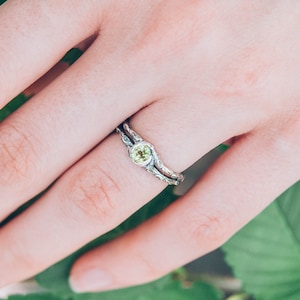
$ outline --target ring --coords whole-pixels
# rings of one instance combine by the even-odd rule
[[[152,144],[146,141],[140,136],[129,126],[128,122],[123,122],[116,130],[120,135],[122,141],[128,150],[129,156],[131,158],[132,162],[141,167],[152,174],[157,178],[171,185],[177,185],[181,183],[184,179],[184,174],[174,172],[164,165]]]

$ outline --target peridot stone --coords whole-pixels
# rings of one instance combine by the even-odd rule
[[[131,150],[130,155],[131,158],[134,163],[140,165],[146,165],[151,159],[152,155],[152,151],[149,145],[145,143],[140,143],[135,145],[134,145]]]

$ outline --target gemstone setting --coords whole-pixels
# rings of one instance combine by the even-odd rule
[[[149,164],[151,162],[153,154],[151,145],[145,142],[140,142],[136,144],[130,149],[130,157],[134,163],[140,166],[145,166]]]

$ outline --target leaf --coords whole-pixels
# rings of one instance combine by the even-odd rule
[[[169,300],[196,300],[200,299],[207,300],[222,300],[222,293],[208,284],[201,282],[197,282],[187,285],[183,278],[177,275],[177,271],[156,281],[144,285],[111,291],[96,293],[73,294],[65,297],[54,296],[50,294],[41,294],[19,295],[10,296],[7,300],[134,300],[155,300],[160,299]]]
[[[164,191],[134,214],[119,226],[113,230],[90,243],[70,256],[41,273],[36,276],[36,281],[42,286],[50,290],[57,295],[67,296],[72,294],[68,282],[69,273],[72,266],[76,259],[81,255],[91,249],[117,237],[142,223],[145,220],[158,213],[178,198],[173,192],[173,188],[168,186]]]
[[[0,110],[0,122],[2,121],[9,115],[16,110],[26,102],[27,102],[30,97],[31,96],[27,96],[22,93],[21,93],[13,99],[4,107]]]
[[[208,300],[220,300],[222,295],[221,293],[211,286],[205,283],[199,282],[193,283],[188,287],[184,287],[183,283],[171,274],[161,279],[151,283],[134,287],[118,290],[100,293],[88,294],[79,294],[73,297],[74,300],[136,300],[155,300],[160,299],[169,300],[195,300],[199,299]]]
[[[221,144],[216,148],[221,151],[221,153],[225,152],[231,147],[229,145],[222,143],[224,144]]]
[[[1,5],[7,1],[5,0],[0,0],[0,5]]]
[[[245,291],[254,295],[257,299],[270,300],[300,300],[300,195],[300,182],[298,182],[284,193],[258,216],[233,237],[222,247],[226,254],[226,260],[232,267],[235,275],[242,280]]]
[[[7,300],[62,300],[62,298],[59,298],[53,295],[49,294],[29,294],[27,295],[15,295],[9,296]]]
[[[83,53],[84,52],[77,48],[73,48],[67,52],[61,60],[61,61],[69,64],[70,65],[74,63]]]
[[[26,202],[14,211],[2,221],[0,221],[0,228],[4,226],[10,222],[11,220],[15,218],[27,209],[41,197],[50,187],[45,190],[30,200]]]
[[[226,298],[226,300],[250,300],[250,296],[246,294],[242,293],[238,293],[240,294],[231,295],[230,297]]]

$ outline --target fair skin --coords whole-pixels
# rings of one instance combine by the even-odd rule
[[[129,117],[132,127],[155,146],[166,165],[180,173],[220,143],[236,136],[232,147],[209,170],[188,193],[160,214],[123,236],[82,256],[71,269],[71,286],[78,292],[118,288],[151,281],[180,266],[218,247],[255,216],[283,191],[300,178],[299,142],[300,126],[300,42],[297,37],[300,31],[300,4],[297,0],[279,1],[204,1],[182,0],[66,1],[10,0],[0,8],[0,78],[1,86],[0,103],[2,107],[15,95],[27,88],[56,64],[66,51],[94,35],[92,44],[79,60],[49,84],[45,84],[39,93],[0,125],[0,219],[2,220],[22,204],[58,179],[48,192],[31,207],[0,230],[0,267],[0,286],[23,280],[41,271],[100,235],[112,229],[163,190],[165,184],[132,163],[128,158],[126,149],[117,134],[110,134],[116,126]]]

